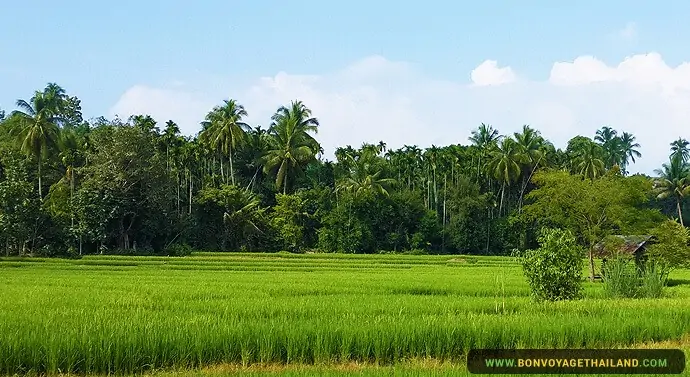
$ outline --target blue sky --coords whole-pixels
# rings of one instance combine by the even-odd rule
[[[305,1],[205,1],[148,1],[107,2],[67,1],[12,2],[2,5],[0,32],[3,53],[0,57],[0,109],[11,110],[17,98],[26,98],[49,82],[56,82],[81,99],[86,117],[148,111],[162,122],[173,116],[191,134],[208,107],[230,96],[240,100],[257,123],[266,123],[272,108],[299,96],[321,118],[326,147],[385,138],[391,144],[445,144],[463,142],[478,120],[493,123],[502,131],[511,132],[525,123],[532,124],[558,143],[578,133],[590,134],[603,123],[637,132],[644,154],[641,170],[648,171],[662,163],[668,142],[681,135],[688,87],[672,84],[673,98],[658,87],[685,80],[686,71],[665,72],[690,59],[685,43],[690,37],[690,1],[481,1],[376,2],[355,0],[346,2]],[[572,65],[566,73],[579,85],[552,85],[554,63],[572,63],[585,55],[614,70],[626,57],[642,56],[626,74],[602,69],[591,73],[592,64]],[[480,83],[472,80],[472,71],[488,60],[497,62],[488,76],[503,68],[507,78],[497,81],[489,77]],[[644,125],[654,120],[657,113],[665,117],[649,127],[669,127],[668,139],[652,141]],[[420,101],[428,110],[413,109]],[[627,97],[610,104],[622,92]],[[628,114],[631,106],[641,114]],[[658,53],[658,59],[648,58],[650,53]],[[631,85],[639,90],[631,97]]]

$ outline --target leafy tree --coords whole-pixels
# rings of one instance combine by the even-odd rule
[[[305,224],[309,215],[305,210],[305,206],[303,200],[299,195],[277,194],[276,197],[277,204],[274,206],[271,221],[271,226],[277,230],[279,241],[282,243],[283,249],[295,252],[300,251],[304,246],[304,232]]]
[[[164,156],[157,153],[156,142],[156,135],[146,128],[127,124],[104,126],[94,131],[91,136],[93,141],[98,147],[96,151],[87,153],[90,163],[78,170],[83,179],[77,194],[77,215],[80,226],[79,233],[98,246],[113,247],[124,250],[152,248],[154,250],[162,250],[171,237],[176,236],[172,232],[176,227],[173,190],[174,182],[166,172],[165,167]]]
[[[260,207],[260,199],[250,192],[231,185],[223,185],[219,188],[208,187],[199,191],[195,201],[199,209],[196,213],[196,243],[201,243],[207,248],[224,251],[241,249],[254,250],[261,246],[266,245],[264,237],[268,237],[268,218],[266,214],[266,208]]]
[[[458,252],[475,254],[484,252],[488,252],[488,247],[490,243],[490,239],[491,223],[487,212],[491,201],[488,194],[481,194],[479,185],[470,181],[466,176],[460,176],[456,186],[450,189],[448,205],[450,217],[446,231],[450,239],[450,243]]]
[[[527,196],[531,203],[524,207],[524,218],[538,226],[555,227],[569,230],[577,237],[580,244],[588,250],[590,278],[594,279],[594,245],[606,236],[615,232],[631,232],[642,231],[649,226],[649,222],[657,219],[660,213],[643,207],[648,200],[647,193],[651,188],[647,179],[636,177],[605,176],[596,180],[585,180],[562,171],[544,171],[536,173],[533,180],[538,187]]]
[[[583,266],[582,249],[571,232],[567,230],[553,229],[543,229],[539,239],[540,247],[535,250],[528,250],[522,253],[519,259],[522,265],[524,274],[530,286],[532,295],[535,299],[553,301],[574,299],[582,296],[582,272]]]
[[[690,232],[688,229],[674,221],[670,220],[662,223],[651,232],[656,241],[647,246],[646,254],[649,259],[647,263],[652,264],[661,270],[663,276],[667,276],[670,271],[679,268],[690,267]]]
[[[26,247],[35,237],[38,230],[38,215],[41,207],[33,194],[33,185],[28,179],[24,166],[16,155],[8,153],[0,156],[0,163],[3,167],[3,173],[0,179],[0,240],[7,256],[14,253],[20,255],[26,252]]]

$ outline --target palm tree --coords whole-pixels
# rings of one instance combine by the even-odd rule
[[[521,133],[516,132],[514,135],[518,150],[521,155],[524,162],[523,166],[524,168],[522,173],[523,179],[519,200],[519,207],[522,208],[522,199],[530,179],[537,167],[542,161],[546,154],[545,145],[545,141],[538,131],[535,130],[528,125],[524,125]]]
[[[371,163],[371,157],[361,157],[355,160],[353,157],[349,156],[351,160],[351,164],[354,168],[351,174],[338,182],[336,189],[338,191],[347,191],[352,193],[356,196],[368,193],[380,194],[388,197],[391,186],[396,182],[393,178],[381,178],[382,170],[373,171],[374,167]]]
[[[654,170],[660,176],[655,182],[654,188],[658,199],[665,199],[671,197],[675,198],[678,215],[680,223],[683,227],[682,203],[686,195],[690,194],[690,169],[687,164],[682,161],[678,158],[671,158],[670,163],[662,165],[662,169]]]
[[[287,193],[289,175],[301,172],[302,166],[314,160],[316,155],[321,149],[320,144],[309,134],[318,132],[319,121],[311,116],[311,111],[300,101],[293,101],[289,107],[281,106],[272,117],[273,121],[268,132],[270,138],[268,150],[262,159],[265,173],[274,172],[276,179],[275,183],[278,190],[282,187],[283,193]]]
[[[641,153],[635,148],[639,148],[640,144],[635,142],[636,138],[633,134],[624,131],[620,138],[620,147],[623,158],[621,167],[624,174],[627,174],[627,166],[629,161],[636,162],[635,158],[641,158]]]
[[[130,117],[129,121],[136,127],[142,130],[147,133],[154,133],[158,134],[159,130],[157,126],[157,122],[149,115],[136,115]]]
[[[489,170],[494,178],[500,181],[502,185],[501,190],[501,198],[499,208],[499,217],[502,212],[506,186],[510,186],[512,182],[518,179],[521,172],[521,164],[525,162],[523,155],[521,155],[518,144],[511,138],[504,138],[494,149],[489,155],[490,159],[488,163]]]
[[[43,201],[42,190],[42,164],[50,149],[58,146],[59,136],[59,127],[56,125],[60,122],[60,118],[57,114],[55,100],[41,92],[36,92],[29,102],[19,99],[16,104],[19,109],[14,111],[11,115],[17,119],[16,128],[12,131],[17,137],[21,150],[29,156],[36,158],[38,165],[38,188],[39,198]]]
[[[690,150],[688,147],[690,144],[687,139],[679,138],[671,143],[670,142],[672,152],[671,157],[673,159],[679,158],[682,162],[687,162],[690,157]]]
[[[582,175],[587,178],[594,179],[604,174],[605,168],[605,163],[600,157],[602,154],[602,146],[592,142],[585,146],[584,145],[582,150],[578,151],[574,160],[573,163],[576,173]]]
[[[624,157],[621,140],[618,136],[616,130],[608,126],[604,126],[596,132],[595,141],[599,142],[604,152],[604,160],[606,169],[611,168],[615,165],[621,165]]]
[[[166,154],[166,166],[168,171],[170,171],[170,150],[173,149],[173,155],[175,155],[177,150],[180,146],[180,141],[181,141],[179,136],[180,132],[179,126],[172,120],[168,120],[166,123],[161,142],[162,142],[165,148]]]
[[[206,117],[202,134],[203,139],[206,140],[213,149],[218,150],[223,154],[229,158],[230,168],[231,183],[235,185],[234,169],[233,164],[233,150],[244,141],[245,131],[251,128],[241,120],[248,115],[245,108],[234,100],[225,100],[223,105],[215,107]],[[223,173],[221,164],[221,175]]]
[[[469,139],[480,151],[480,156],[477,163],[477,176],[479,179],[480,173],[480,168],[482,159],[486,158],[489,151],[494,147],[501,137],[498,131],[490,125],[482,123],[477,130],[473,130]]]
[[[65,168],[65,174],[57,184],[68,185],[70,189],[70,195],[69,204],[70,208],[71,228],[74,229],[75,225],[74,203],[75,183],[75,166],[79,163],[81,152],[79,138],[77,134],[73,128],[67,128],[60,132],[59,142],[61,162]],[[82,254],[82,248],[81,235],[79,238],[79,253]]]

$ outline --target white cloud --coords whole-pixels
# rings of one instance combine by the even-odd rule
[[[130,115],[149,114],[159,123],[163,123],[171,119],[177,122],[184,134],[194,134],[198,131],[200,123],[205,113],[209,111],[214,105],[214,101],[209,101],[200,95],[180,90],[162,89],[141,85],[135,85],[124,93],[110,111],[111,116],[118,116],[123,119],[127,119]]]
[[[281,72],[272,77],[257,78],[249,87],[226,87],[223,91],[244,104],[249,113],[248,122],[268,126],[272,113],[281,105],[295,99],[303,100],[322,123],[318,137],[330,157],[337,146],[349,145],[358,146],[365,142],[386,141],[390,147],[396,148],[408,143],[422,146],[466,143],[471,131],[481,122],[490,123],[506,134],[518,131],[523,124],[529,124],[538,129],[558,147],[564,147],[569,139],[579,134],[591,137],[601,125],[609,125],[619,130],[631,132],[637,136],[643,156],[630,170],[650,173],[667,159],[669,143],[679,136],[689,137],[686,131],[690,113],[690,63],[670,68],[657,53],[627,57],[619,64],[611,66],[592,57],[582,56],[570,62],[558,62],[553,65],[549,79],[545,81],[516,80],[516,75],[510,67],[499,68],[495,61],[485,61],[471,73],[471,82],[438,81],[430,78],[409,64],[389,61],[379,56],[363,59],[338,72],[320,75],[293,75]],[[181,89],[160,89],[136,85],[125,93],[111,111],[122,116],[140,113],[149,113],[161,122],[171,119],[177,120],[186,134],[193,134],[208,110],[223,99],[185,92]]]
[[[486,60],[477,67],[471,72],[471,79],[474,84],[478,86],[486,86],[507,84],[513,82],[516,78],[512,68],[508,67],[499,68],[497,61],[491,60]]]

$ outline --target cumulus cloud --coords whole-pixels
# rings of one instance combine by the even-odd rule
[[[471,72],[471,82],[439,81],[426,76],[419,68],[403,62],[393,62],[379,56],[365,58],[340,71],[318,75],[293,75],[282,71],[271,77],[259,77],[249,86],[224,88],[223,92],[245,105],[249,113],[248,122],[268,127],[271,114],[280,106],[296,99],[304,101],[321,123],[318,137],[330,158],[337,146],[353,145],[384,140],[393,148],[413,143],[422,147],[460,143],[466,144],[471,131],[481,122],[492,124],[504,134],[511,134],[527,124],[537,128],[558,147],[564,148],[568,140],[577,135],[591,136],[603,125],[609,125],[621,131],[632,132],[638,139],[643,157],[629,170],[650,173],[667,159],[670,141],[680,136],[688,137],[685,132],[690,114],[690,63],[670,68],[656,52],[628,57],[619,64],[609,65],[591,56],[583,56],[568,62],[555,62],[546,81],[515,80],[517,76],[510,67],[499,67],[495,61],[485,61]],[[142,86],[135,86],[124,93],[110,113],[118,115],[148,113],[161,122],[171,119],[176,120],[186,134],[194,134],[207,111],[223,99],[185,91],[181,88],[165,89]]]
[[[511,67],[507,67],[499,68],[497,61],[491,60],[486,60],[477,67],[471,72],[471,79],[474,84],[478,86],[486,86],[507,84],[515,81],[515,75]]]
[[[208,100],[202,95],[187,92],[180,89],[168,89],[154,88],[143,85],[135,85],[127,90],[110,110],[110,115],[126,119],[132,115],[146,114],[150,115],[160,123],[164,123],[168,120],[174,120],[180,127],[182,132],[186,134],[194,134],[198,131],[200,122],[206,112],[213,107],[214,101]],[[182,82],[176,82],[174,86],[181,86]]]

